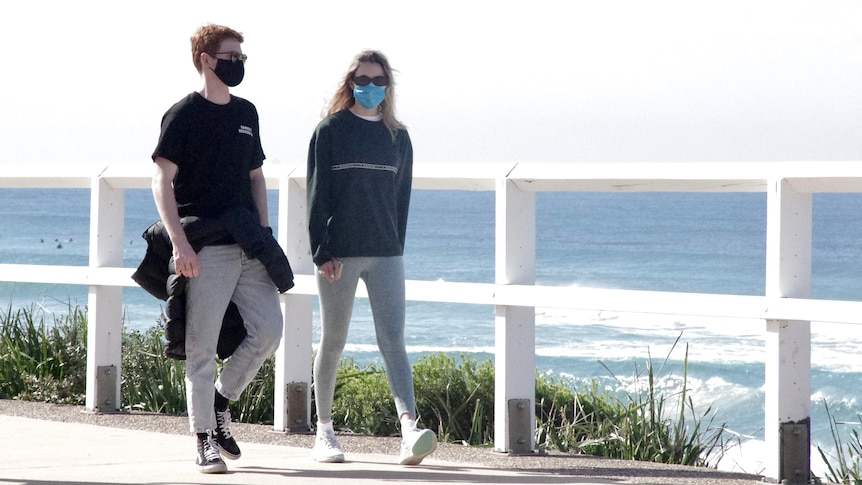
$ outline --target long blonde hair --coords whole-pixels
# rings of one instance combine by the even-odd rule
[[[342,110],[349,108],[355,104],[351,82],[361,63],[377,63],[383,68],[384,74],[389,81],[385,89],[385,97],[378,107],[383,122],[394,137],[399,129],[406,129],[405,125],[396,118],[394,106],[394,83],[393,71],[387,59],[381,52],[373,50],[364,50],[356,55],[342,79],[334,95],[322,115],[327,116]]]

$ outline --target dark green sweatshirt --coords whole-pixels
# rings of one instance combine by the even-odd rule
[[[346,109],[326,117],[320,122],[311,138],[308,155],[307,184],[308,227],[314,263],[319,266],[332,258],[364,256],[403,256],[412,178],[412,145],[407,130],[399,130],[394,138],[382,121],[366,121]]]

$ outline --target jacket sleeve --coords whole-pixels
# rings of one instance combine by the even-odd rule
[[[168,296],[166,288],[166,282],[169,276],[168,267],[172,250],[169,239],[162,223],[159,221],[154,223],[143,232],[142,237],[147,242],[147,248],[143,259],[132,275],[132,279],[153,296],[161,300],[167,300]]]
[[[398,229],[402,252],[405,246],[407,225],[412,184],[413,153],[411,140],[407,131],[403,131],[403,138],[399,146],[401,161],[401,166],[398,172],[397,195],[397,213]]]
[[[171,273],[166,283],[168,296],[165,307],[164,356],[178,360],[185,360],[186,300],[186,291],[189,278]]]
[[[261,226],[257,214],[243,207],[237,207],[226,211],[221,215],[220,219],[227,231],[234,239],[249,259],[258,259],[265,267],[271,279],[281,293],[286,292],[294,286],[293,273],[286,256],[272,233],[271,228]]]
[[[314,132],[309,145],[307,167],[307,209],[309,237],[313,261],[318,266],[332,259],[328,246],[328,223],[332,215],[331,196],[331,152],[330,147],[331,133],[327,126],[322,123]]]

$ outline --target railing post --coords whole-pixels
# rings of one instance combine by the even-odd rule
[[[88,337],[85,409],[95,412],[117,412],[120,408],[120,381],[123,332],[122,317],[122,287],[116,286],[88,285]],[[89,265],[90,269],[104,267],[123,267],[124,190],[111,187],[106,181],[97,176],[91,182]]]
[[[811,411],[810,396],[811,334],[809,321],[789,320],[766,320],[765,401],[765,430],[766,454],[764,475],[783,483],[809,483],[810,457],[810,421]],[[785,179],[770,180],[767,196],[766,298],[808,298],[810,293],[812,231],[812,197],[810,193],[797,193]]]
[[[519,453],[533,452],[535,448],[535,307],[500,306],[495,307],[495,425],[494,447],[496,451]],[[535,281],[535,192],[521,192],[511,181],[504,178],[498,180],[496,190],[495,280],[497,284],[514,284],[533,285]]]
[[[284,328],[281,344],[276,352],[274,410],[274,430],[285,432],[309,432],[311,415],[312,339],[313,296],[293,294],[289,291],[281,297]],[[278,239],[284,249],[295,275],[314,275],[314,266],[311,258],[306,225],[306,188],[285,175],[279,184]]]

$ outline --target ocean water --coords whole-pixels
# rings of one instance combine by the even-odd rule
[[[755,295],[764,295],[766,194],[759,193],[550,193],[537,193],[537,283],[542,285]],[[714,425],[722,425],[745,440],[742,450],[722,462],[721,468],[757,472],[762,469],[757,453],[763,441],[764,324],[761,320],[719,319],[541,309],[537,309],[536,353],[538,369],[582,387],[595,381],[600,387],[621,395],[637,392],[651,360],[661,388],[671,393],[680,388],[686,359],[688,390],[699,414],[710,410]],[[407,278],[433,281],[494,282],[494,193],[488,192],[414,190],[405,256]],[[86,265],[88,256],[89,191],[82,189],[0,189],[0,263]],[[815,194],[814,211],[812,298],[862,300],[862,219],[860,194]],[[824,400],[838,420],[858,422],[862,392],[862,330],[855,326],[812,323],[812,443],[830,449],[832,441],[824,409]],[[408,349],[414,359],[438,350],[457,356],[467,353],[478,360],[493,358],[493,306],[408,302]],[[47,285],[0,282],[0,305],[16,308],[34,305],[60,314],[71,305],[86,305],[86,288],[72,285]],[[135,268],[145,252],[141,232],[158,217],[149,190],[127,190],[124,265]],[[379,362],[368,304],[358,299],[346,354],[361,362]],[[138,288],[126,288],[123,295],[127,327],[141,329],[153,325],[162,310],[161,302]],[[812,455],[813,469],[819,470],[819,455]],[[272,192],[271,211],[277,206]],[[315,312],[315,330],[320,324]]]

